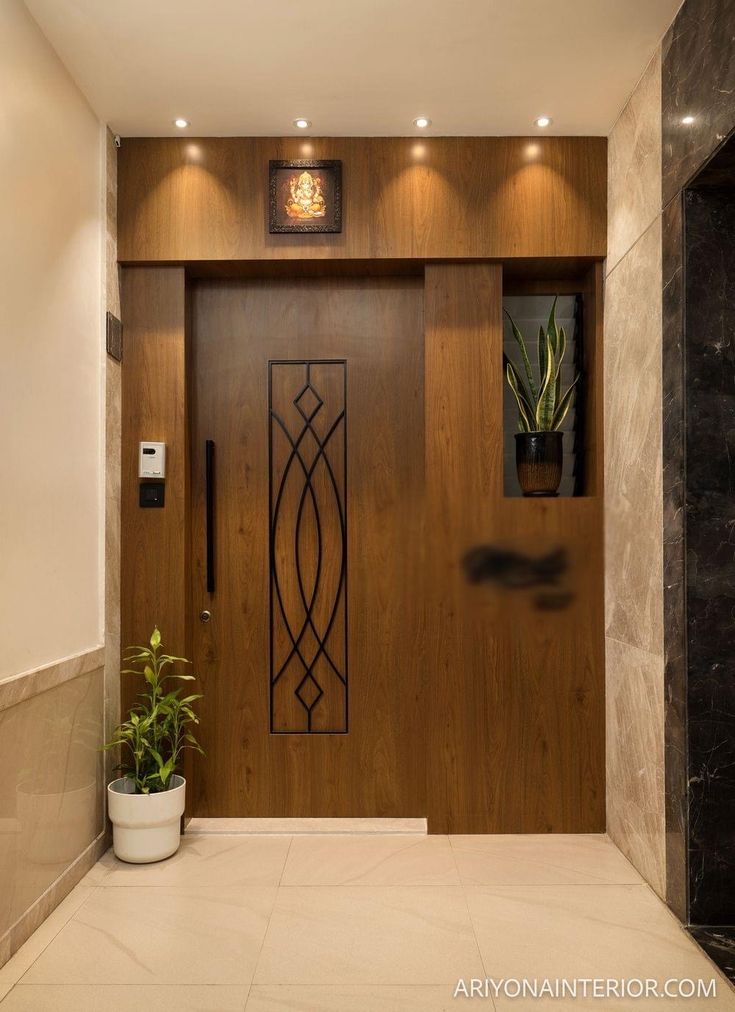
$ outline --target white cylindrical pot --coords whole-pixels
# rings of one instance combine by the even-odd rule
[[[171,781],[172,787],[167,791],[145,795],[134,793],[134,784],[126,778],[117,779],[108,785],[108,813],[113,825],[113,847],[116,857],[128,863],[149,863],[162,860],[174,854],[178,849],[180,841],[180,822],[185,806],[185,779],[175,774]]]

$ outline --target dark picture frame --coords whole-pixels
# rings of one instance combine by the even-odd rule
[[[269,232],[274,234],[281,233],[338,233],[342,231],[342,162],[338,160],[319,160],[299,159],[295,160],[270,160],[269,165]]]

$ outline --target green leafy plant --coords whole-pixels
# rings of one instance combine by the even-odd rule
[[[551,309],[547,327],[540,326],[538,345],[538,381],[534,375],[524,338],[510,314],[506,311],[515,340],[519,348],[523,365],[524,377],[505,354],[504,361],[507,380],[516,400],[519,411],[518,427],[521,432],[553,431],[560,428],[570,408],[580,374],[576,375],[567,390],[561,393],[561,368],[567,345],[567,338],[563,327],[557,327],[555,316],[557,300],[555,296]]]
[[[202,749],[190,729],[191,725],[200,723],[191,705],[202,697],[197,694],[182,696],[182,687],[169,689],[167,685],[171,680],[192,681],[194,676],[167,670],[177,663],[189,663],[186,659],[161,653],[161,634],[156,626],[151,637],[149,646],[131,647],[124,661],[136,666],[124,669],[123,674],[143,675],[147,687],[139,696],[141,701],[132,707],[128,719],[119,725],[106,749],[122,747],[122,762],[115,768],[135,784],[135,793],[147,794],[163,792],[171,788],[173,775],[178,771],[185,749],[190,748],[202,753]]]

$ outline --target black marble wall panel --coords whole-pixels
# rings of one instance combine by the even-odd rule
[[[692,924],[735,924],[735,731],[735,186],[694,189],[685,192],[686,470],[687,622],[689,782],[689,914]]]
[[[733,401],[727,389],[731,352],[729,336],[721,334],[725,300],[730,294],[727,237],[730,229],[722,190],[719,209],[706,201],[714,199],[716,186],[733,176],[721,150],[735,127],[735,0],[686,0],[662,43],[662,157],[663,411],[665,743],[667,902],[684,921],[715,924],[733,920],[732,876],[735,785],[726,764],[735,762],[727,739],[735,740],[735,704],[729,697],[726,671],[735,649],[729,606],[735,615],[735,583],[730,603],[731,556],[735,559],[735,518],[728,504],[731,460],[735,460]],[[695,179],[709,182],[708,190],[685,190]],[[723,715],[730,713],[730,724],[726,736]]]
[[[663,200],[664,206],[689,182],[730,133],[735,123],[735,0],[686,0],[664,39],[662,49],[662,154]],[[693,116],[693,122],[687,125],[681,121],[685,116]]]
[[[685,560],[685,437],[684,414],[685,394],[683,300],[683,220],[682,197],[681,193],[664,208],[662,218],[662,253],[663,297],[662,301],[663,489],[664,665],[665,747],[666,889],[667,903],[682,921],[687,921],[687,774],[686,699],[687,686]]]

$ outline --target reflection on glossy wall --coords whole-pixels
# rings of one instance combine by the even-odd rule
[[[103,827],[101,763],[103,695],[103,671],[99,668],[0,712],[0,844],[0,938],[97,837]]]

